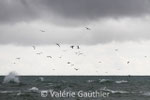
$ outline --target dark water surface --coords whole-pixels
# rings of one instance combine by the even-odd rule
[[[0,100],[150,100],[150,76],[131,76],[133,77],[125,76],[21,76],[19,77],[20,83],[3,83],[4,77],[5,76],[0,76]],[[65,93],[73,92],[75,93],[75,97],[67,97],[69,96],[63,97],[56,97],[58,96],[53,97],[50,93],[50,91],[56,92],[60,93],[65,91]],[[87,96],[86,93],[94,93],[97,91],[99,93],[108,93],[108,97],[101,97]],[[47,95],[43,95],[47,97],[42,97],[41,95],[41,91],[46,91]],[[86,94],[83,95],[82,93],[80,95],[77,93],[81,92],[81,91]],[[85,96],[86,97],[81,97],[84,96]]]

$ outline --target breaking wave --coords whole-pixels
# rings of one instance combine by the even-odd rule
[[[11,72],[6,76],[5,77],[3,81],[3,83],[20,83],[19,77],[18,76],[16,72]]]
[[[33,87],[28,90],[31,92],[39,92],[39,89],[37,87]]]
[[[124,83],[128,83],[128,81],[126,80],[120,80],[116,81],[108,79],[100,79],[98,80],[87,80],[88,83],[92,83],[96,82],[103,83],[115,83],[119,84]]]
[[[99,82],[102,83],[112,83],[114,81],[107,79],[99,79]]]
[[[105,87],[105,88],[99,90],[101,90],[107,92],[109,92],[113,94],[123,94],[130,93],[128,91],[118,90],[112,90]]]
[[[115,81],[115,83],[119,84],[123,83],[127,83],[129,81],[123,80],[119,81]]]

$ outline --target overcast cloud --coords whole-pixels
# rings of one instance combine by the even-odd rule
[[[10,23],[11,22],[26,21],[37,20],[35,19],[45,20],[46,18],[55,21],[59,20],[60,22],[64,20],[67,20],[68,18],[73,21],[73,20],[88,21],[96,20],[100,18],[112,17],[116,18],[121,17],[137,17],[149,14],[150,12],[150,1],[148,0],[1,0],[0,3],[0,21],[2,22],[6,22]]]
[[[11,71],[17,71],[21,75],[130,75],[149,75],[150,66],[150,55],[149,53],[150,49],[149,44],[150,46],[150,0],[0,0],[0,75],[4,75]],[[70,45],[75,45],[74,49],[70,49]],[[56,43],[60,43],[61,48],[57,46]],[[80,56],[75,54],[78,52],[82,54]],[[71,66],[67,64],[68,61],[72,63]],[[80,49],[75,48],[79,44]],[[78,71],[74,70],[74,68],[78,68]],[[48,56],[53,57],[49,60]],[[91,28],[88,30],[84,27]],[[16,58],[20,57],[20,60],[16,59]],[[34,45],[36,48],[31,47]],[[130,64],[127,62],[130,61]]]
[[[69,43],[86,44],[90,44],[107,43],[113,41],[117,41],[144,40],[150,38],[149,31],[149,24],[150,20],[149,16],[150,12],[150,0],[1,0],[0,3],[0,43],[3,44],[11,43],[28,44],[46,44],[60,42]],[[91,28],[91,31],[88,31],[83,27],[87,26]],[[40,32],[40,30],[45,30],[45,32]]]

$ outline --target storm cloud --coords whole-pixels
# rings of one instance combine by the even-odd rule
[[[87,22],[89,23],[92,21],[102,18],[111,18],[130,17],[135,17],[144,16],[150,13],[150,1],[148,0],[1,0],[0,3],[0,22],[3,23],[8,23],[13,22],[11,23],[16,23],[20,21],[24,22],[28,21],[39,20],[49,21],[53,22],[57,24],[72,24],[82,24]]]
[[[150,0],[0,0],[0,44],[9,44],[9,43],[26,45],[31,44],[49,44],[58,42],[71,44],[75,43],[76,44],[93,44],[106,43],[114,41],[126,41],[149,40],[150,38],[149,31],[150,31],[149,27],[150,19]],[[85,29],[85,27],[90,27],[91,29],[90,31]],[[44,30],[46,32],[41,32],[40,30]]]

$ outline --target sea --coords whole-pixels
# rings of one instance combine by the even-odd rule
[[[0,76],[0,100],[150,100],[150,76],[17,76],[13,77],[9,76]]]

